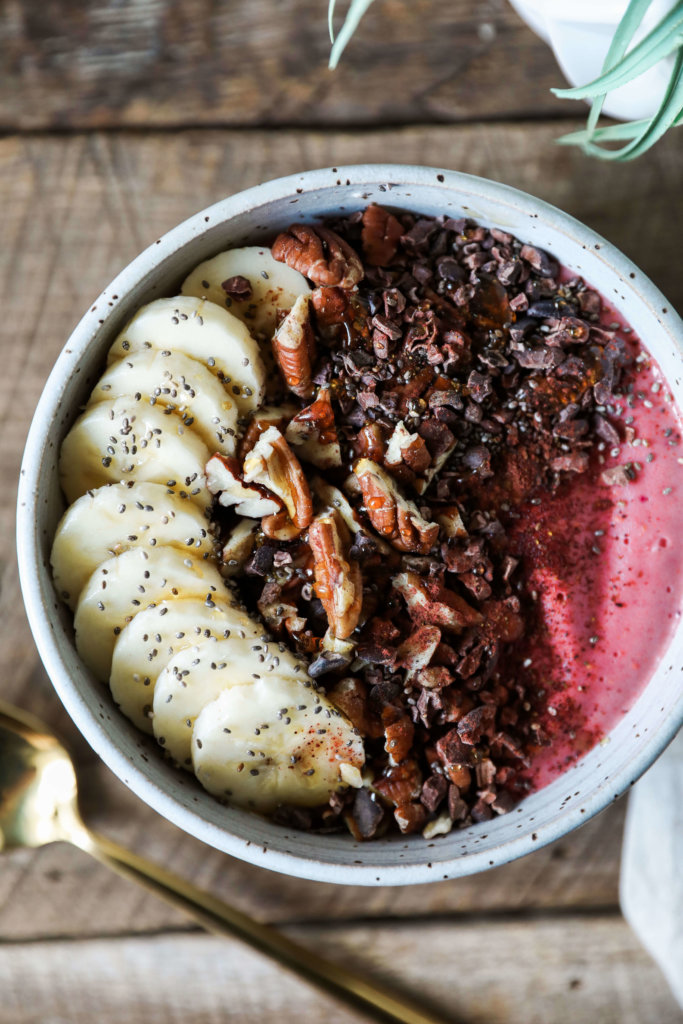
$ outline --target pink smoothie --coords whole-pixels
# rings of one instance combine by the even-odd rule
[[[599,741],[631,707],[651,677],[683,611],[683,513],[683,451],[680,414],[655,362],[643,356],[626,372],[623,384],[631,393],[618,401],[617,425],[624,441],[617,452],[606,444],[589,472],[578,477],[553,496],[525,506],[513,532],[518,549],[523,553],[530,587],[536,596],[537,627],[505,671],[515,671],[531,689],[531,702],[542,742],[530,751],[526,783],[535,789],[545,785]],[[607,486],[601,479],[604,470],[631,462],[636,478],[623,486]],[[611,311],[604,320],[615,319]]]

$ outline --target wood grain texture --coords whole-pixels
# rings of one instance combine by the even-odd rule
[[[64,731],[75,746],[85,772],[88,817],[94,825],[266,919],[279,920],[466,912],[482,909],[614,906],[622,815],[618,806],[556,845],[484,876],[414,889],[360,891],[291,880],[229,860],[179,832],[141,804],[95,762],[57,702],[40,667],[21,606],[14,552],[14,486],[29,420],[49,369],[76,321],[105,284],[146,245],[188,215],[227,194],[270,177],[307,168],[388,158],[433,163],[501,179],[560,205],[623,248],[661,286],[673,304],[683,309],[683,291],[678,262],[683,213],[680,202],[681,143],[673,136],[637,163],[613,169],[553,146],[554,124],[415,128],[361,133],[201,131],[172,134],[97,134],[68,137],[11,137],[0,140],[0,343],[3,371],[0,447],[0,469],[9,485],[0,492],[0,695],[28,707]],[[0,940],[36,939],[46,935],[109,935],[181,925],[181,920],[156,900],[64,846],[7,856],[0,871]]]
[[[313,926],[291,930],[298,941],[415,996],[456,1024],[545,1024],[563,1021],[582,1024],[677,1024],[681,1015],[656,968],[625,925],[617,918],[599,916],[565,920],[377,925]],[[92,1024],[224,1024],[250,1024],[257,1019],[346,1024],[367,1019],[347,1010],[235,942],[192,934],[129,939],[48,943],[0,947],[0,1024]]]
[[[548,89],[564,83],[551,52],[517,17],[505,0],[376,0],[335,73],[328,71],[327,0],[89,0],[77,4],[66,0],[6,0],[0,26],[0,127],[7,129],[214,125],[360,125],[568,115],[576,113],[576,105],[553,98]],[[347,4],[339,3],[340,21]]]

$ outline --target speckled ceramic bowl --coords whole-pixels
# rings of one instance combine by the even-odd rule
[[[284,873],[318,880],[369,885],[418,883],[464,875],[509,861],[562,836],[607,806],[651,764],[683,722],[683,624],[641,697],[604,742],[546,788],[529,796],[514,812],[427,843],[421,836],[388,838],[360,845],[348,835],[316,836],[285,829],[250,813],[221,806],[190,777],[166,764],[157,745],[142,735],[116,710],[106,689],[87,672],[75,651],[71,617],[54,592],[48,561],[51,540],[63,506],[56,467],[60,443],[100,372],[110,342],[141,304],[175,291],[190,268],[224,248],[267,239],[293,222],[357,209],[372,201],[427,214],[467,215],[547,249],[613,301],[654,354],[682,408],[681,357],[683,350],[683,324],[657,289],[623,255],[581,223],[529,195],[483,179],[432,168],[390,165],[372,165],[319,170],[277,180],[229,197],[174,228],[134,260],[99,297],[71,335],[45,387],[28,437],[19,490],[18,544],[21,581],[30,623],[41,657],[61,699],[84,736],[113,772],[148,804],[188,833],[234,856]]]

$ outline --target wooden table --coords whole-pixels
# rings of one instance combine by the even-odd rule
[[[71,328],[102,287],[147,244],[194,211],[245,186],[304,168],[377,160],[427,163],[485,175],[534,193],[564,208],[616,243],[653,278],[679,310],[683,308],[680,256],[683,131],[632,165],[607,166],[552,144],[558,134],[576,125],[577,108],[554,100],[547,89],[561,80],[551,55],[501,0],[377,0],[335,76],[326,70],[325,0],[139,0],[17,1],[5,3],[0,44],[0,224],[0,341],[5,392],[0,467],[8,486],[0,497],[1,696],[33,709],[75,744],[84,778],[86,818],[92,825],[311,945],[415,994],[462,1024],[668,1024],[681,1018],[661,974],[618,915],[617,888],[624,803],[616,804],[578,832],[520,861],[476,877],[419,887],[359,889],[293,880],[232,860],[181,833],[137,800],[90,753],[59,705],[36,655],[21,605],[13,543],[15,487],[25,433],[45,378]],[[302,1023],[360,1020],[240,945],[204,935],[153,897],[69,848],[58,845],[38,851],[5,854],[0,872],[0,1024],[177,1024],[238,1023],[273,1017]]]

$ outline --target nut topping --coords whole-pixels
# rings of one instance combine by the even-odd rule
[[[435,625],[449,631],[460,632],[469,626],[476,625],[483,621],[483,616],[473,608],[456,593],[442,586],[436,581],[423,579],[413,572],[404,572],[396,575],[392,581],[392,585],[405,600],[411,618],[417,625]]]
[[[358,622],[361,610],[363,593],[362,579],[358,562],[348,559],[349,533],[337,512],[317,516],[309,528],[309,541],[314,559],[315,593],[322,603],[327,616],[330,628],[335,637],[345,639],[352,634]]]
[[[403,228],[398,219],[382,207],[376,204],[370,204],[364,212],[362,221],[363,225],[361,237],[365,259],[370,265],[377,266],[390,264],[395,257],[398,243],[403,233]]]
[[[247,483],[258,483],[272,491],[282,499],[293,524],[300,530],[305,529],[311,522],[313,511],[311,495],[302,467],[281,433],[276,427],[269,427],[259,438],[255,446],[245,459],[243,480]]]
[[[310,298],[306,295],[301,295],[296,300],[293,306],[278,328],[273,338],[273,349],[276,361],[289,390],[301,398],[309,398],[313,391],[312,374],[312,366],[315,360],[315,342],[310,320]]]
[[[338,286],[349,289],[354,287],[364,276],[362,262],[351,246],[332,230],[322,227],[314,228],[308,225],[295,224],[276,238],[271,250],[274,259],[283,262],[307,277],[317,285],[326,286]]]
[[[244,459],[253,448],[261,434],[271,426],[275,426],[282,431],[284,427],[295,414],[297,410],[294,405],[284,405],[280,406],[264,406],[252,415],[247,426],[238,448],[239,458]]]
[[[397,550],[419,554],[427,554],[437,540],[439,529],[438,524],[427,522],[421,515],[416,506],[401,495],[395,483],[386,471],[369,459],[361,459],[353,469],[361,488],[366,511],[371,523],[381,536],[389,541]]]
[[[287,427],[285,434],[287,442],[295,448],[299,457],[323,470],[341,466],[342,462],[340,446],[335,423],[329,388],[325,387],[320,389],[314,402],[294,416]]]
[[[206,466],[207,485],[211,493],[218,496],[219,503],[225,507],[235,506],[237,514],[245,517],[260,518],[264,516],[271,516],[281,510],[281,500],[264,486],[255,482],[247,486],[242,474],[239,462],[236,458],[223,456],[217,453],[210,458]]]

